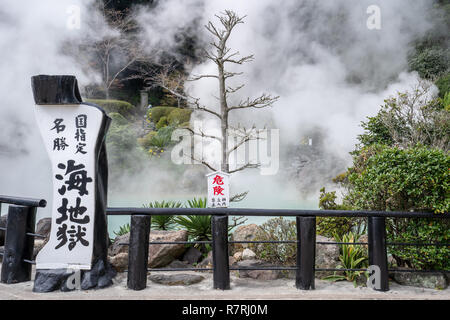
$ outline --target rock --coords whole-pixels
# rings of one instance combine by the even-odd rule
[[[440,273],[427,273],[405,272],[394,272],[390,275],[396,282],[402,285],[413,286],[424,288],[437,289],[442,290],[447,288],[448,286],[447,280],[444,274]]]
[[[236,252],[233,256],[233,258],[237,261],[238,261],[242,260],[242,256],[243,252],[241,251]]]
[[[319,268],[334,269],[340,264],[339,259],[339,245],[334,245],[316,244],[316,250],[315,265],[317,270]],[[322,278],[328,275],[334,274],[334,271],[316,271],[315,276],[318,278]],[[335,242],[334,239],[330,239],[323,236],[317,235],[316,238],[316,242]]]
[[[48,238],[44,240],[36,238],[34,242],[33,257],[32,259],[35,260],[36,257],[39,252],[45,245],[48,241]]]
[[[62,291],[70,291],[78,288],[69,289],[67,286],[68,277],[74,274],[74,272],[68,272],[68,269],[40,269],[36,271],[33,292],[51,292],[59,289]],[[102,260],[99,260],[93,264],[92,269],[87,271],[81,270],[80,273],[80,289],[83,290],[103,288],[112,285],[112,280],[116,274],[112,267],[108,262],[106,267]]]
[[[168,275],[164,274],[153,274],[149,276],[149,280],[150,280],[156,283],[173,286],[176,285],[189,285],[201,282],[204,278],[204,277],[200,275],[186,274],[172,274]]]
[[[237,262],[233,256],[229,256],[229,266],[232,266],[233,265]]]
[[[149,257],[148,262],[149,268],[163,267],[167,265],[171,262],[179,257],[184,253],[186,249],[184,244],[180,244],[170,245],[162,244],[160,245],[150,245],[149,250]],[[165,242],[180,241],[187,241],[188,236],[186,230],[172,231],[168,231],[152,230],[150,233],[150,241],[161,241]]]
[[[182,269],[191,267],[189,263],[187,261],[173,260],[167,267],[169,268]]]
[[[45,236],[47,239],[50,235],[51,227],[51,219],[50,217],[48,218],[43,218],[39,220],[36,226],[36,228],[35,233],[38,234]]]
[[[111,264],[117,272],[122,272],[126,270],[128,266],[128,252],[123,252],[111,257],[110,255],[109,260]]]
[[[7,220],[7,215],[3,215],[1,216],[0,217],[0,227],[2,228],[6,228]],[[0,246],[2,246],[4,245],[5,237],[5,230],[0,230]]]
[[[109,247],[108,251],[108,255],[112,256],[116,255],[120,253],[127,253],[128,255],[128,245],[119,245],[122,243],[129,243],[129,238],[130,234],[126,232],[126,234],[119,236],[115,238],[113,243]]]
[[[251,250],[247,248],[242,252],[242,260],[251,260],[256,258],[256,254]]]
[[[193,247],[190,247],[184,254],[182,260],[185,261],[186,261],[191,264],[196,263],[200,261],[202,257],[202,253],[197,249]]]
[[[207,257],[202,260],[197,266],[197,268],[201,269],[202,268],[212,268],[213,264],[213,262],[212,251],[210,251],[207,256]],[[205,272],[211,272],[209,271],[202,271]]]
[[[281,272],[278,270],[239,270],[239,277],[245,278],[248,277],[255,279],[262,280],[275,280],[281,276]],[[237,262],[237,266],[240,268],[259,267],[268,267],[273,266],[262,261],[258,260],[245,260]]]
[[[234,232],[231,237],[232,242],[233,241],[251,241],[255,240],[255,238],[260,228],[258,225],[254,224],[251,224],[247,225],[239,226]],[[238,244],[234,244],[234,249],[236,250],[240,250],[244,248],[248,248],[249,244],[245,243],[241,244],[240,243]]]

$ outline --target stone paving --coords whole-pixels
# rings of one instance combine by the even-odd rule
[[[378,292],[366,287],[360,287],[354,288],[352,283],[346,282],[338,282],[334,283],[316,279],[316,289],[308,291],[297,290],[293,279],[281,279],[264,281],[247,278],[238,278],[233,275],[231,277],[231,290],[222,291],[212,289],[212,273],[180,272],[176,273],[187,273],[200,274],[206,278],[202,282],[186,286],[169,286],[154,283],[148,280],[146,289],[139,291],[129,290],[126,286],[126,273],[119,273],[114,281],[114,285],[105,289],[84,291],[78,290],[70,292],[32,293],[33,281],[16,284],[0,284],[0,300],[18,300],[29,299],[38,300],[42,299],[49,300],[86,300],[125,300],[129,299],[138,300],[170,300],[174,299],[179,300],[218,300],[222,299],[237,300],[241,299],[294,300],[300,299],[307,300],[327,300],[331,299],[344,300],[371,300],[375,299],[392,300],[405,299],[450,300],[450,288],[443,290],[426,289],[414,287],[403,286],[390,282],[390,292]]]

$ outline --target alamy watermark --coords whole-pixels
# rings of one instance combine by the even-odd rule
[[[231,172],[238,171],[248,168],[259,168],[261,175],[274,175],[278,172],[279,166],[279,129],[259,129],[251,128],[252,132],[239,130],[228,129],[226,136],[228,140],[228,146],[226,163],[229,164]],[[177,129],[173,131],[171,139],[178,142],[172,150],[171,155],[172,162],[179,165],[184,164],[198,164],[213,163],[219,169],[222,162],[223,154],[222,143],[221,139],[208,139],[209,134],[202,134],[202,121],[194,121],[194,130],[182,129]]]
[[[368,5],[366,12],[369,16],[366,21],[366,25],[369,30],[380,30],[381,28],[381,10],[379,6],[377,5],[370,5],[369,7]]]

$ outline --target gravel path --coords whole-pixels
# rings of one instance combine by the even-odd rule
[[[284,300],[311,299],[317,300],[326,299],[349,299],[353,300],[378,299],[394,300],[401,299],[415,299],[450,300],[450,288],[443,290],[426,289],[414,287],[403,286],[390,282],[390,292],[379,292],[363,287],[354,288],[350,282],[341,282],[333,283],[316,279],[316,289],[307,291],[295,289],[295,280],[289,279],[280,279],[268,281],[260,281],[247,278],[238,278],[231,275],[231,290],[222,291],[212,289],[212,273],[184,272],[179,273],[192,273],[202,275],[206,278],[202,282],[188,286],[169,286],[157,284],[148,280],[146,289],[139,291],[128,290],[126,286],[126,273],[119,273],[114,281],[114,285],[106,289],[83,291],[40,293],[32,293],[33,281],[16,284],[0,284],[0,300],[42,299],[49,300],[55,299],[59,300],[84,299],[94,300],[129,299],[140,300],[155,299],[170,300],[174,299],[187,300],[197,299],[195,300],[228,299],[232,300],[249,299],[280,299]]]

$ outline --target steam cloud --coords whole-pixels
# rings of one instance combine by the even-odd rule
[[[211,40],[203,26],[219,12],[230,9],[247,16],[244,24],[237,27],[228,45],[244,55],[255,54],[255,61],[239,67],[245,73],[237,81],[247,84],[235,99],[257,96],[263,92],[279,95],[280,99],[271,109],[239,112],[231,120],[247,125],[267,126],[280,129],[280,141],[282,148],[280,174],[276,176],[260,176],[257,171],[251,170],[233,175],[233,188],[238,192],[251,189],[245,205],[255,207],[266,205],[274,207],[298,206],[294,199],[300,197],[297,186],[314,176],[314,186],[326,184],[329,177],[343,169],[349,162],[348,152],[352,149],[361,130],[359,124],[366,116],[375,114],[385,98],[399,90],[409,89],[418,76],[407,72],[407,54],[411,47],[411,41],[424,34],[433,25],[424,14],[432,5],[431,1],[383,0],[346,1],[288,0],[279,3],[267,0],[229,1],[185,0],[167,0],[157,2],[154,8],[136,7],[138,21],[143,29],[141,36],[143,43],[151,50],[169,50],[178,46],[180,30],[194,34],[205,44]],[[98,13],[91,9],[93,1],[71,0],[22,1],[4,0],[0,12],[0,69],[2,73],[0,80],[1,103],[0,112],[0,194],[40,197],[51,199],[51,174],[48,160],[35,122],[30,84],[30,76],[38,74],[74,74],[82,86],[99,79],[99,75],[80,67],[63,49],[67,41],[78,41],[87,35],[98,36],[109,30]],[[302,181],[297,181],[282,167],[292,164],[292,153],[305,135],[320,135],[324,158],[331,157],[342,160],[324,172],[314,171],[314,165]],[[164,197],[162,185],[171,180],[171,172],[164,179],[151,167],[137,177],[124,177],[120,182],[127,186],[127,190],[146,190],[144,194]],[[207,105],[214,105],[217,101],[213,98],[216,88],[214,81],[204,80],[192,84],[189,90]],[[381,30],[369,30],[366,26],[368,15],[365,11],[369,5],[378,5],[381,10]],[[81,30],[67,29],[67,8],[72,5],[81,7]],[[206,62],[194,67],[192,74],[215,72],[214,65]],[[309,198],[317,203],[317,188]]]

